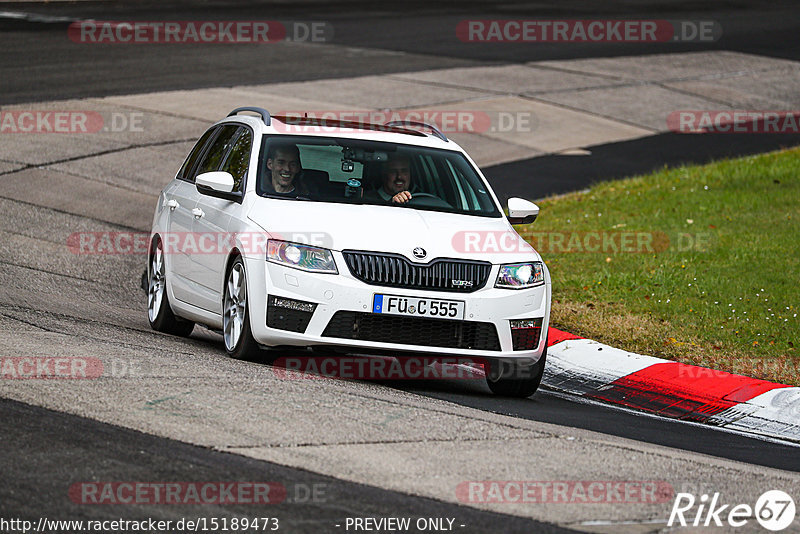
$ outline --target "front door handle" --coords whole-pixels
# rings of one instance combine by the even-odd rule
[[[192,209],[192,213],[196,219],[202,218],[204,215],[204,211],[200,208],[196,207]]]
[[[166,202],[166,206],[172,211],[173,211],[181,206],[180,205],[177,200],[173,199],[171,199]]]

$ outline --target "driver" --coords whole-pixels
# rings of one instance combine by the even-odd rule
[[[299,195],[308,195],[308,191],[301,177],[302,169],[299,150],[295,144],[274,144],[269,149],[266,166],[269,171],[268,180],[265,186],[269,193],[290,197],[295,197]]]
[[[391,202],[403,204],[411,200],[412,195],[409,191],[411,184],[410,159],[406,156],[396,154],[391,156],[383,166],[382,173],[381,187],[376,192],[381,199],[387,202]]]

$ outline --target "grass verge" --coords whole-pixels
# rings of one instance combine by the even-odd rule
[[[542,213],[535,223],[516,228],[542,254],[551,272],[553,283],[552,325],[626,350],[789,384],[800,385],[800,358],[796,348],[800,321],[800,147],[788,150],[694,166],[667,169],[644,176],[597,184],[588,190],[538,201]]]

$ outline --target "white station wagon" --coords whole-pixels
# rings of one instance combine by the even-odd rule
[[[515,231],[511,225],[532,222],[539,207],[518,197],[509,200],[507,217],[482,173],[464,150],[431,125],[406,121],[382,125],[272,116],[264,108],[237,108],[202,135],[171,182],[162,191],[154,214],[147,275],[149,322],[154,330],[187,337],[196,322],[223,333],[227,353],[234,358],[256,358],[261,349],[296,346],[368,354],[438,358],[466,357],[486,362],[486,383],[495,394],[526,397],[537,390],[544,370],[551,297],[550,275],[540,256]]]

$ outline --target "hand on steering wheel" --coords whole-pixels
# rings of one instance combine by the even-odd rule
[[[410,192],[406,191],[402,191],[394,195],[391,199],[393,203],[403,204],[411,200],[412,196]]]
[[[392,199],[393,203],[405,206],[415,205],[420,206],[451,207],[450,204],[433,194],[422,192],[416,192],[412,194],[407,191],[403,191],[396,194]]]
[[[395,195],[392,199],[393,202],[402,204],[407,202],[413,199],[429,197],[430,198],[440,198],[435,195],[427,193],[421,192],[417,192],[412,195],[409,191],[404,191]]]

